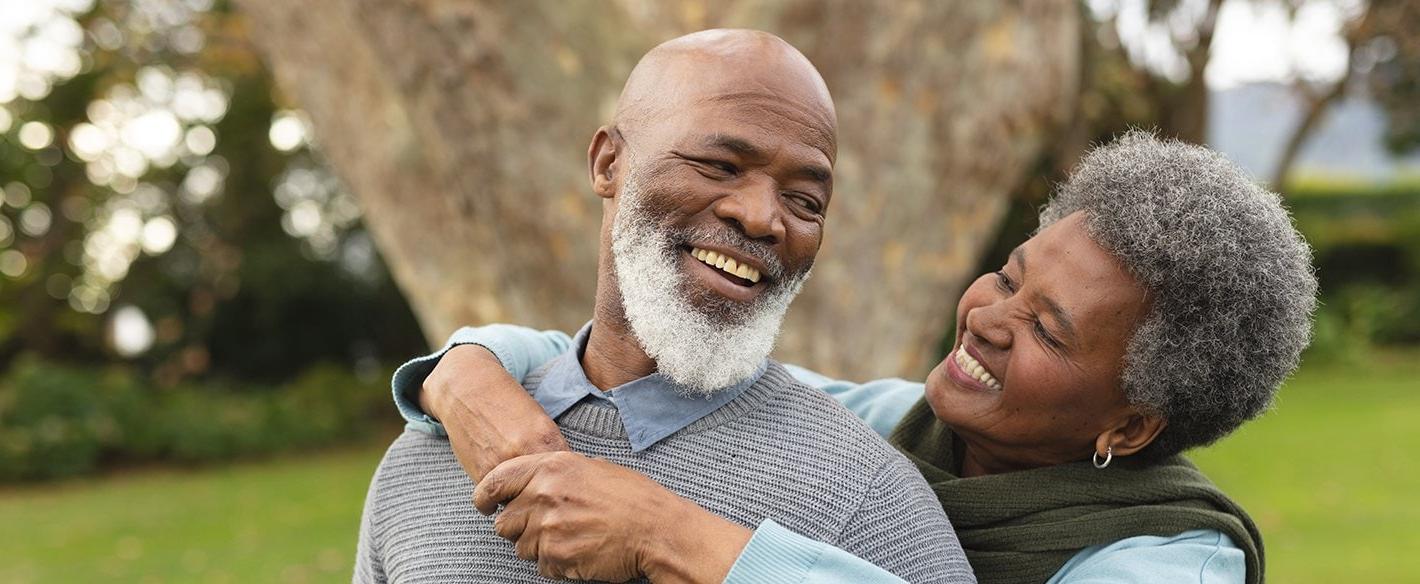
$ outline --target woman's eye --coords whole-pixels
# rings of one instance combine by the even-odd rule
[[[1050,334],[1041,321],[1037,319],[1034,323],[1035,332],[1045,343],[1052,347],[1058,347],[1058,343]]]

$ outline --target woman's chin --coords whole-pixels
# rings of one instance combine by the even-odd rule
[[[974,387],[965,387],[953,377],[949,356],[936,366],[926,377],[924,390],[925,398],[935,417],[953,428],[957,428],[962,424],[970,424],[974,415],[988,410],[994,407],[998,394]]]
[[[946,422],[942,412],[951,411],[947,404],[951,399],[951,395],[954,391],[951,380],[947,372],[947,365],[945,360],[936,367],[927,375],[924,392],[925,398],[935,417]]]

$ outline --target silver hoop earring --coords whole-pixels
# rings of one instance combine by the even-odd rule
[[[1112,460],[1112,445],[1107,447],[1106,455],[1102,463],[1101,462],[1097,451],[1092,454],[1092,463],[1096,469],[1101,469],[1106,468]]]

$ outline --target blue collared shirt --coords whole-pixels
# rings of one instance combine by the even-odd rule
[[[760,378],[767,369],[767,359],[746,379],[708,395],[688,389],[657,372],[603,392],[588,380],[580,360],[592,326],[589,322],[572,338],[571,347],[548,363],[543,379],[532,396],[552,418],[556,419],[575,405],[587,399],[599,400],[618,410],[633,452],[643,451],[737,398]],[[456,334],[444,348],[434,354],[409,362],[396,373],[394,383],[395,401],[415,429],[443,435],[443,429],[438,423],[418,409],[413,391],[448,349],[461,343]]]

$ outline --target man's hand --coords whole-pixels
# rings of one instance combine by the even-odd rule
[[[620,582],[644,575],[656,582],[722,582],[753,533],[748,529],[710,513],[641,474],[609,462],[570,452],[559,452],[522,456],[499,465],[476,486],[473,503],[481,513],[492,514],[501,502],[507,504],[493,524],[497,535],[516,542],[517,556],[537,562],[540,575],[551,578],[599,580]]]
[[[468,474],[477,482],[501,462],[526,454],[568,450],[568,446],[555,423],[519,383],[509,375],[491,352],[479,345],[460,345],[447,351],[423,383],[419,398],[420,405],[428,414],[441,421],[449,437],[454,454]]]

